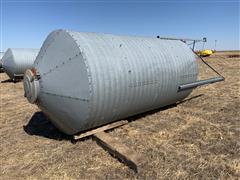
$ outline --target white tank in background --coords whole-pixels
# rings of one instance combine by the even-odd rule
[[[35,49],[17,48],[9,48],[4,54],[4,55],[2,58],[2,66],[7,75],[14,81],[19,78],[22,78],[26,70],[32,68],[36,57],[39,51],[39,49]]]
[[[4,52],[0,52],[0,73],[3,72],[2,62],[2,58],[4,54]]]

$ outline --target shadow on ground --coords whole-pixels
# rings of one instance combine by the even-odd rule
[[[11,79],[5,79],[7,80],[0,81],[2,83],[17,83],[22,82],[22,79],[13,80]]]
[[[13,80],[9,79],[1,81],[1,83],[13,83]]]
[[[67,135],[58,130],[47,118],[42,112],[36,112],[31,118],[28,123],[27,125],[23,126],[24,131],[28,134],[31,135],[41,136],[46,138],[58,140],[68,140],[72,139],[72,136]]]
[[[23,126],[24,131],[28,134],[31,135],[41,136],[46,138],[53,139],[61,141],[62,140],[71,140],[73,143],[73,136],[64,134],[54,126],[42,112],[36,112],[31,118],[26,126]],[[184,100],[180,102],[173,104],[157,109],[143,113],[130,117],[125,120],[128,120],[130,122],[134,121],[152,114],[169,109],[170,108],[176,107],[179,104],[181,104],[191,100],[202,96],[204,94],[200,94],[200,95],[195,96]],[[84,137],[83,141],[85,139]]]

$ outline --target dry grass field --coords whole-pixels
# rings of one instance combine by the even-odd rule
[[[142,171],[137,174],[99,147],[94,140],[88,138],[75,144],[71,142],[69,137],[61,133],[50,123],[36,106],[28,103],[23,96],[23,87],[21,82],[17,83],[9,82],[5,73],[0,73],[0,100],[0,179],[106,179],[229,179],[240,179],[240,77],[240,57],[230,56],[240,52],[219,52],[210,57],[206,58],[207,62],[216,68],[226,79],[225,81],[195,89],[187,99],[174,105],[130,118],[131,122],[128,124],[110,131],[110,135],[116,138],[134,150],[145,155],[147,163]],[[210,70],[201,65],[201,78],[206,78],[211,76]]]

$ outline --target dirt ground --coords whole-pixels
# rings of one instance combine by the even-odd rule
[[[240,178],[240,126],[239,122],[240,118],[240,58],[231,54],[239,54],[239,52],[219,52],[205,59],[225,77],[225,81],[195,89],[187,99],[172,106],[167,107],[130,118],[131,122],[108,133],[137,152],[142,153],[146,158],[146,163],[142,171],[137,174],[99,147],[94,140],[88,138],[75,144],[71,143],[69,137],[61,133],[50,123],[36,106],[28,103],[23,96],[23,89],[22,82],[16,83],[9,82],[5,73],[0,73],[0,109],[0,179],[115,179],[236,179]],[[212,75],[206,67],[201,65],[201,78],[206,78]]]

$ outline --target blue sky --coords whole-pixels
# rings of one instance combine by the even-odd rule
[[[181,1],[173,0],[166,1],[162,0],[149,1],[145,0],[109,0],[99,1],[95,0],[63,1],[39,0],[41,1],[25,0],[26,1],[1,0],[1,7],[0,11],[1,19],[0,37],[1,44],[0,51],[4,51],[9,47],[21,47],[40,48],[47,35],[53,30],[58,29],[68,29],[77,31],[96,32],[102,32],[106,33],[130,35],[151,36],[157,36],[157,35],[169,37],[194,38],[198,39],[204,37],[209,38],[204,48],[214,48],[214,43],[217,39],[217,49],[221,50],[240,49],[239,44],[239,0],[202,0],[196,1],[185,0]],[[197,48],[202,48],[202,44],[198,44]]]

